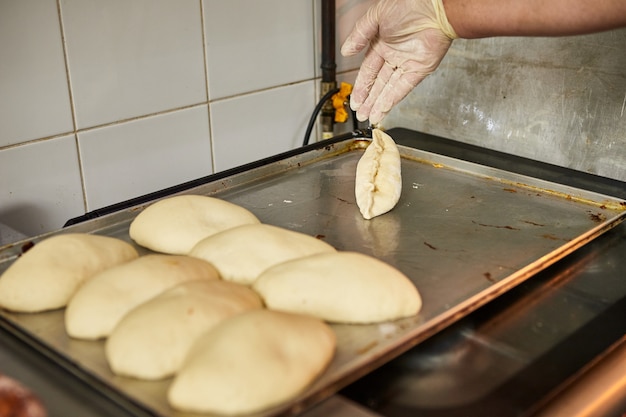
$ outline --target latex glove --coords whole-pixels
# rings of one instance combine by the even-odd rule
[[[357,120],[364,121],[369,118],[371,124],[378,124],[386,114],[428,75],[436,69],[445,55],[453,39],[458,37],[449,23],[441,0],[381,0],[370,8],[364,16],[359,19],[341,49],[342,56],[354,55],[370,45],[356,79],[350,102],[351,108],[357,112]]]

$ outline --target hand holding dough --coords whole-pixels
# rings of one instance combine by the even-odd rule
[[[401,169],[401,159],[397,146],[391,137],[378,129],[373,129],[372,134],[372,140],[357,164],[355,180],[355,193],[356,201],[362,215],[367,220],[390,211],[397,203],[400,197],[402,188]]]
[[[13,263],[0,278],[0,307],[19,312],[39,312],[64,307],[81,285],[95,274],[114,266],[138,257],[137,250],[130,244],[117,238],[88,234],[72,233],[52,236],[36,244]]]

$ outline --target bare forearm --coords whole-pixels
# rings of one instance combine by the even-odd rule
[[[589,33],[626,26],[626,0],[468,0],[443,0],[447,18],[459,37],[469,39],[496,36],[556,36]]]

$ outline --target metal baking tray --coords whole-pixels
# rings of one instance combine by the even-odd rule
[[[626,201],[612,197],[411,148],[401,146],[403,187],[401,199],[391,212],[370,220],[363,220],[355,203],[354,184],[356,164],[369,143],[368,139],[350,138],[292,152],[263,163],[196,185],[178,193],[216,196],[249,209],[263,222],[317,236],[341,250],[359,251],[376,257],[400,269],[415,283],[423,298],[423,308],[417,316],[390,322],[368,325],[332,325],[338,340],[336,355],[325,373],[298,397],[258,416],[293,415],[304,410],[446,327],[620,223],[626,216]],[[115,401],[139,415],[183,417],[187,414],[174,411],[167,404],[165,394],[171,380],[148,382],[113,376],[106,362],[102,342],[72,340],[65,334],[62,310],[36,314],[17,314],[0,310],[0,325]],[[117,237],[132,243],[128,235],[129,224],[147,203],[120,210],[51,233],[86,232]],[[0,274],[17,258],[24,241],[0,249]],[[31,240],[36,242],[52,234],[46,234]],[[141,254],[149,252],[138,247]]]

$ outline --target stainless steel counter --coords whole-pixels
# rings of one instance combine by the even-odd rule
[[[539,410],[546,400],[557,399],[566,382],[578,380],[579,373],[604,353],[626,333],[626,278],[626,225],[622,224],[593,241],[526,282],[484,306],[456,324],[417,346],[304,414],[308,417],[327,416],[344,416],[365,417],[376,413],[387,416],[421,415],[428,416],[514,416],[529,415]],[[19,341],[0,333],[0,371],[21,380],[40,396],[53,416],[142,416],[142,410],[127,410],[118,406],[103,393],[82,385],[79,378],[52,364]],[[505,163],[506,169],[625,198],[624,184],[418,134],[400,129],[389,132],[399,143],[493,166]],[[623,398],[621,391],[616,393],[616,399]]]

